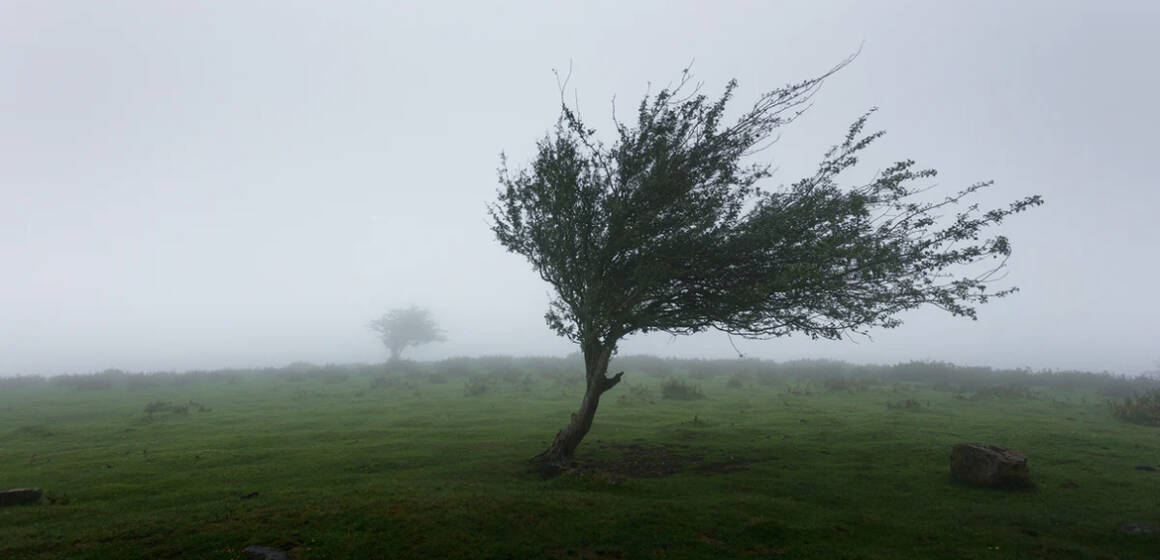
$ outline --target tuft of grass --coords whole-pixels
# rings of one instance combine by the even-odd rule
[[[148,421],[154,420],[156,416],[167,415],[178,415],[183,416],[189,414],[189,405],[175,405],[168,401],[154,401],[147,404],[144,409],[144,413]]]

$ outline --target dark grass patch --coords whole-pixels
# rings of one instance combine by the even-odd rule
[[[697,463],[703,460],[702,455],[690,453],[688,446],[663,444],[657,445],[650,445],[639,443],[630,444],[601,444],[600,448],[618,451],[619,455],[613,458],[599,459],[590,459],[578,463],[578,469],[582,472],[600,472],[630,478],[655,478],[671,476],[680,472],[688,463]]]
[[[908,398],[903,400],[893,401],[888,401],[886,404],[887,408],[894,409],[917,411],[930,409],[929,401],[923,402],[913,399]]]
[[[700,463],[692,471],[702,474],[725,474],[734,473],[746,470],[753,464],[757,462],[756,460],[739,458],[731,458],[726,460]]]
[[[43,425],[24,425],[26,426],[21,426],[11,431],[12,436],[26,436],[42,438],[56,435],[54,431]]]

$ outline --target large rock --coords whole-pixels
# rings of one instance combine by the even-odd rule
[[[951,470],[954,478],[973,485],[992,487],[1017,488],[1030,486],[1030,476],[1026,457],[1019,451],[999,446],[974,443],[963,443],[953,446],[951,461]]]
[[[40,488],[18,488],[5,491],[0,491],[0,507],[18,505],[32,504],[37,503],[42,499],[43,492]]]

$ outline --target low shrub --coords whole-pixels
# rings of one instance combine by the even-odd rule
[[[1160,388],[1146,392],[1134,394],[1125,398],[1121,401],[1110,401],[1109,405],[1113,415],[1123,421],[1150,426],[1160,426]]]
[[[891,409],[918,410],[923,410],[929,408],[929,400],[925,403],[909,398],[904,400],[887,402],[886,406]]]
[[[490,391],[490,381],[488,378],[481,376],[470,376],[465,383],[465,396],[480,396]]]
[[[705,398],[700,386],[684,383],[686,382],[676,379],[670,379],[661,383],[661,394],[664,399],[677,400],[692,400]]]
[[[147,420],[153,420],[156,415],[187,415],[190,407],[187,405],[176,405],[167,401],[153,401],[146,405],[144,411]]]
[[[781,393],[787,395],[810,397],[814,394],[809,385],[794,385],[788,386]]]
[[[627,394],[622,394],[618,399],[618,404],[636,404],[653,403],[651,390],[645,384],[629,385]]]
[[[726,381],[726,387],[737,389],[743,388],[751,379],[751,375],[744,373],[735,373]]]

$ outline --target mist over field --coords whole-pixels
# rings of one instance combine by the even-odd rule
[[[975,558],[1152,558],[1160,547],[1160,306],[1153,296],[1160,274],[1156,133],[1160,128],[1160,2],[679,1],[507,2],[99,2],[0,0],[0,560],[210,559]]]
[[[388,354],[367,324],[390,309],[414,305],[430,309],[447,340],[409,349],[406,357],[426,361],[458,356],[571,354],[577,347],[544,326],[550,289],[521,257],[505,252],[489,228],[485,205],[495,200],[500,152],[522,167],[560,112],[556,69],[570,76],[564,95],[608,141],[613,137],[612,110],[628,116],[643,94],[677,80],[687,65],[711,97],[736,77],[739,108],[773,88],[819,75],[860,49],[856,60],[826,81],[807,112],[756,158],[777,168],[764,185],[774,189],[810,174],[824,152],[869,108],[880,107],[869,126],[889,132],[848,175],[853,182],[905,157],[940,171],[929,196],[937,198],[981,180],[996,181],[975,200],[986,208],[1038,193],[1047,204],[1000,226],[1015,248],[999,287],[1017,285],[1022,291],[980,308],[978,322],[927,309],[904,313],[902,327],[833,343],[797,337],[752,341],[713,332],[693,336],[633,335],[620,345],[621,354],[704,358],[827,359],[870,364],[929,361],[1007,368],[1087,370],[1131,374],[1160,369],[1153,290],[1160,275],[1154,133],[1160,126],[1160,74],[1153,72],[1160,8],[1154,2],[814,3],[428,3],[54,3],[11,1],[0,4],[0,305],[0,376],[93,372],[111,368],[135,371],[270,367],[293,363],[376,363]]]

